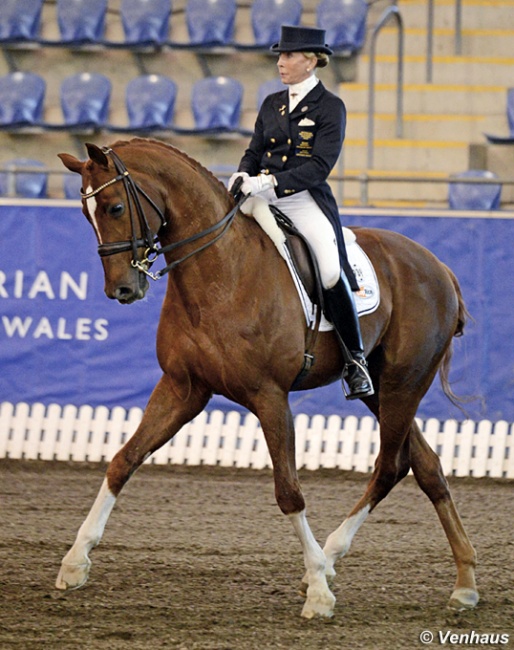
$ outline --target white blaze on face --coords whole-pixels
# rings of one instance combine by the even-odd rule
[[[86,199],[86,204],[89,215],[98,240],[99,244],[102,244],[102,240],[100,232],[96,218],[96,212],[97,204],[96,199],[94,196]],[[88,186],[86,189],[86,194],[92,192],[92,187]]]

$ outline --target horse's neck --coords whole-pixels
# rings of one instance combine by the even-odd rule
[[[198,249],[208,242],[213,241],[211,245],[197,252],[176,267],[170,275],[170,281],[175,283],[181,295],[206,291],[205,299],[208,303],[212,297],[241,295],[252,292],[257,285],[268,283],[270,289],[285,266],[275,246],[270,238],[252,217],[246,216],[239,211],[236,215],[233,222],[220,237],[216,239],[223,227],[174,252],[166,258],[168,264]],[[220,221],[232,208],[232,202],[222,200],[205,206],[195,204],[194,209],[198,218],[193,219],[195,225],[188,224],[187,232],[181,232],[178,238],[183,239],[199,233]],[[177,236],[171,224],[166,239],[162,239],[162,244],[177,242]],[[176,214],[171,221],[181,218]]]
[[[271,241],[253,219],[239,212],[232,224],[220,238],[210,246],[177,266],[170,276],[172,282],[176,280],[182,293],[189,290],[199,291],[201,281],[203,286],[215,286],[216,290],[233,292],[235,287],[250,287],[262,278],[264,269],[271,282],[277,266],[281,265],[280,257]],[[197,162],[179,150],[163,145],[161,150],[165,152],[164,176],[167,196],[168,225],[162,234],[161,244],[165,246],[198,234],[219,222],[233,208],[233,203],[221,182]],[[221,228],[192,243],[178,249],[166,257],[168,264],[215,238],[220,233]]]

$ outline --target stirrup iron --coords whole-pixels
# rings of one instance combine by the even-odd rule
[[[371,396],[375,392],[366,362],[362,363],[357,359],[354,356],[351,361],[346,362],[342,374],[342,387],[346,400],[353,400]],[[368,381],[369,387],[366,391],[358,392],[351,392],[347,390],[344,378],[350,387],[350,383],[347,378],[350,373],[350,366],[357,366],[365,377],[363,378]]]

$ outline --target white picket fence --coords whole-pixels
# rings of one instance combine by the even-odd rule
[[[109,461],[135,430],[142,417],[142,409],[131,409],[82,406],[67,406],[19,403],[15,405],[5,402],[0,404],[0,458],[98,462]],[[147,462],[158,464],[216,465],[231,467],[263,469],[272,466],[259,422],[253,415],[231,412],[211,411],[202,413],[179,432],[174,439],[157,451]],[[440,456],[445,475],[514,478],[514,426],[505,421],[491,422],[484,420],[477,422],[417,420],[427,440]],[[374,418],[349,416],[344,418],[334,415],[329,417],[298,415],[295,420],[298,467],[309,469],[330,468],[368,472],[372,470],[379,448],[379,428]]]

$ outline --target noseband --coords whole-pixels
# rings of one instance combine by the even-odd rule
[[[128,201],[131,226],[131,240],[100,244],[98,248],[99,256],[104,257],[128,251],[132,251],[131,265],[154,280],[157,280],[187,259],[208,247],[223,236],[233,222],[239,208],[247,197],[242,196],[232,210],[219,221],[208,228],[188,238],[163,247],[157,247],[157,236],[150,228],[140,201],[140,195],[146,199],[159,216],[161,224],[160,228],[166,226],[167,222],[163,213],[153,200],[147,194],[133,179],[118,155],[110,147],[102,147],[103,152],[112,158],[116,171],[118,175],[90,192],[81,192],[82,199],[86,199],[96,195],[109,186],[118,182],[123,182]],[[222,229],[215,237],[182,257],[172,262],[155,274],[149,270],[159,255],[173,251],[180,247],[196,241],[214,232],[220,228]],[[146,248],[142,260],[137,260],[137,252],[138,248]],[[137,237],[137,228],[136,217],[139,222],[142,237]]]

